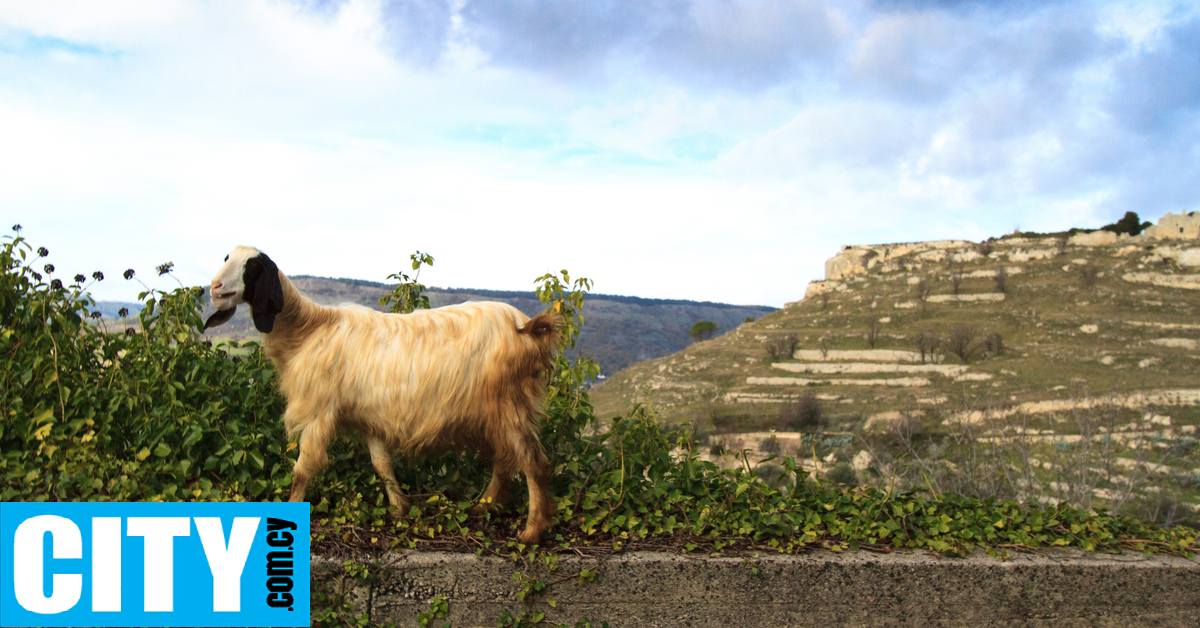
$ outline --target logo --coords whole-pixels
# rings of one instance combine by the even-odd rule
[[[309,626],[309,509],[307,503],[0,503],[0,626]]]

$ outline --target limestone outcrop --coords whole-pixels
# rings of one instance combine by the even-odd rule
[[[1079,233],[1069,238],[1068,244],[1076,246],[1099,246],[1115,244],[1119,238],[1118,234],[1108,231],[1101,230],[1089,233]]]
[[[1166,244],[1161,240],[1200,240],[1200,212],[1163,215],[1158,224],[1147,228],[1142,235],[1134,236],[1101,230],[1077,233],[1067,238],[1056,241],[1050,238],[1008,237],[982,244],[961,240],[949,240],[868,245],[847,245],[836,255],[825,262],[825,281],[812,281],[806,290],[805,299],[827,291],[846,289],[845,283],[849,278],[874,272],[885,274],[897,271],[918,272],[924,265],[945,263],[960,264],[975,262],[988,258],[1017,264],[1056,257],[1064,247],[1118,247],[1110,252],[1115,257],[1132,255],[1153,246],[1155,256],[1161,259],[1171,259],[1181,266],[1200,267],[1200,248],[1190,247],[1186,243]],[[995,276],[995,269],[971,272],[971,277]],[[1009,275],[1023,272],[1019,264],[1005,269]]]

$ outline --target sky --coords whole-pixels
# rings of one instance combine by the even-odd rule
[[[1133,210],[1145,220],[1200,208],[1200,11],[1193,2],[705,0],[6,0],[0,4],[0,222],[21,225],[29,244],[48,248],[59,275],[106,273],[91,291],[104,300],[132,300],[142,287],[119,276],[128,267],[154,288],[176,285],[153,268],[171,260],[180,283],[205,286],[234,245],[251,245],[269,254],[284,272],[383,281],[419,250],[435,256],[420,281],[432,286],[528,290],[540,274],[567,269],[602,293],[778,306],[800,299],[842,245],[949,239],[979,240],[1008,233],[1102,226]]]

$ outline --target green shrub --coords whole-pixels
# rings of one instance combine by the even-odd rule
[[[784,404],[780,412],[780,427],[784,429],[798,431],[817,429],[822,427],[824,419],[824,412],[819,400],[810,392],[805,392],[792,403]]]
[[[690,329],[689,334],[693,340],[697,342],[710,339],[714,335],[718,328],[717,324],[711,321],[702,320],[696,322]],[[751,316],[747,322],[753,320]]]
[[[296,447],[281,432],[282,402],[273,382],[273,369],[254,343],[212,346],[197,335],[203,296],[198,288],[143,292],[139,331],[110,330],[95,316],[86,276],[65,284],[18,234],[0,247],[0,500],[277,500],[286,496]],[[541,437],[553,466],[552,490],[559,522],[542,542],[561,551],[588,544],[617,550],[647,540],[677,539],[686,552],[703,543],[718,550],[736,539],[787,553],[817,544],[844,550],[865,542],[961,555],[978,546],[1046,547],[1051,545],[1189,553],[1197,549],[1195,531],[1183,527],[1167,530],[1131,518],[1055,505],[1044,506],[952,495],[859,488],[849,492],[812,479],[791,457],[773,457],[775,465],[749,460],[745,451],[732,454],[741,463],[730,470],[700,459],[689,430],[663,430],[649,407],[641,406],[599,430],[584,384],[599,371],[589,358],[569,359],[583,322],[583,301],[592,283],[562,273],[539,277],[538,298],[565,317],[567,331],[549,379]],[[411,511],[388,518],[383,492],[364,447],[341,440],[330,451],[331,462],[314,486],[314,549],[345,541],[355,547],[419,547],[433,538],[432,547],[519,554],[528,548],[513,541],[525,503],[514,498],[515,514],[474,519],[466,512],[487,481],[488,466],[473,454],[454,453],[399,465],[397,478],[415,502]],[[409,291],[409,304],[419,302],[419,291]]]
[[[229,356],[238,345],[216,348],[199,339],[201,290],[181,287],[169,292],[147,290],[138,297],[146,304],[138,316],[142,329],[108,334],[86,289],[104,277],[100,272],[64,284],[47,264],[44,276],[33,268],[48,251],[35,252],[18,234],[0,246],[0,320],[5,321],[0,336],[0,500],[112,500],[273,499],[290,482],[291,461],[278,419],[284,406],[271,381],[273,369],[252,343],[240,359]]]
[[[1128,210],[1121,219],[1113,223],[1101,227],[1101,229],[1119,234],[1138,235],[1144,230],[1152,225],[1152,223],[1141,221],[1137,213]]]
[[[853,467],[848,462],[840,462],[830,469],[827,476],[830,481],[838,485],[851,486],[855,486],[858,484],[857,475]]]

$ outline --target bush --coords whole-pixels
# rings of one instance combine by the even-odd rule
[[[857,474],[852,465],[846,462],[839,462],[827,472],[827,479],[839,485],[850,486],[857,486],[858,482]]]
[[[1091,288],[1096,285],[1099,273],[1099,269],[1091,265],[1083,265],[1079,267],[1079,273],[1082,283],[1085,288]]]
[[[926,429],[920,417],[914,412],[901,412],[899,418],[892,422],[889,427],[888,434],[893,442],[903,450],[911,451],[916,442],[927,437]]]
[[[773,464],[763,464],[756,466],[754,472],[758,480],[767,486],[773,488],[778,488],[786,478],[785,470],[780,466]]]
[[[767,437],[761,440],[759,444],[759,451],[765,454],[777,454],[782,452],[781,448],[777,438]]]
[[[1000,266],[993,277],[993,281],[997,290],[1001,293],[1007,294],[1008,288],[1007,280],[1009,276],[1006,267]]]
[[[964,365],[968,364],[970,358],[980,346],[976,341],[979,333],[977,328],[971,325],[963,324],[954,324],[942,343],[948,351],[959,357]]]
[[[774,338],[766,343],[765,349],[768,354],[773,360],[788,359],[792,359],[799,344],[799,338],[794,334],[788,334]]]
[[[289,485],[294,452],[289,450],[279,419],[284,406],[272,382],[273,368],[253,343],[215,347],[199,338],[201,289],[183,287],[167,292],[149,289],[138,296],[146,304],[138,315],[141,330],[108,334],[86,290],[104,277],[98,272],[66,284],[32,270],[31,247],[18,235],[0,246],[0,321],[0,362],[0,500],[156,500],[277,499]],[[39,248],[38,258],[49,253]]]
[[[927,300],[932,290],[932,285],[922,277],[914,286],[914,292],[917,298],[923,303]]]
[[[711,321],[702,320],[695,323],[690,329],[689,334],[695,342],[701,341],[710,339],[714,334],[718,328],[717,324]],[[747,322],[753,321],[753,317],[749,317]]]
[[[1138,235],[1145,229],[1153,225],[1149,222],[1141,222],[1137,212],[1127,211],[1121,219],[1113,223],[1101,227],[1101,229],[1119,234]]]
[[[865,339],[869,347],[874,349],[882,333],[882,324],[878,316],[870,316],[866,319],[867,331],[865,335]]]
[[[1002,334],[997,332],[989,335],[983,340],[983,347],[985,352],[990,356],[1002,355],[1006,349]]]
[[[802,431],[806,429],[818,429],[823,425],[824,416],[822,407],[818,399],[811,392],[805,392],[794,402],[783,406],[780,413],[781,425],[785,430]]]

